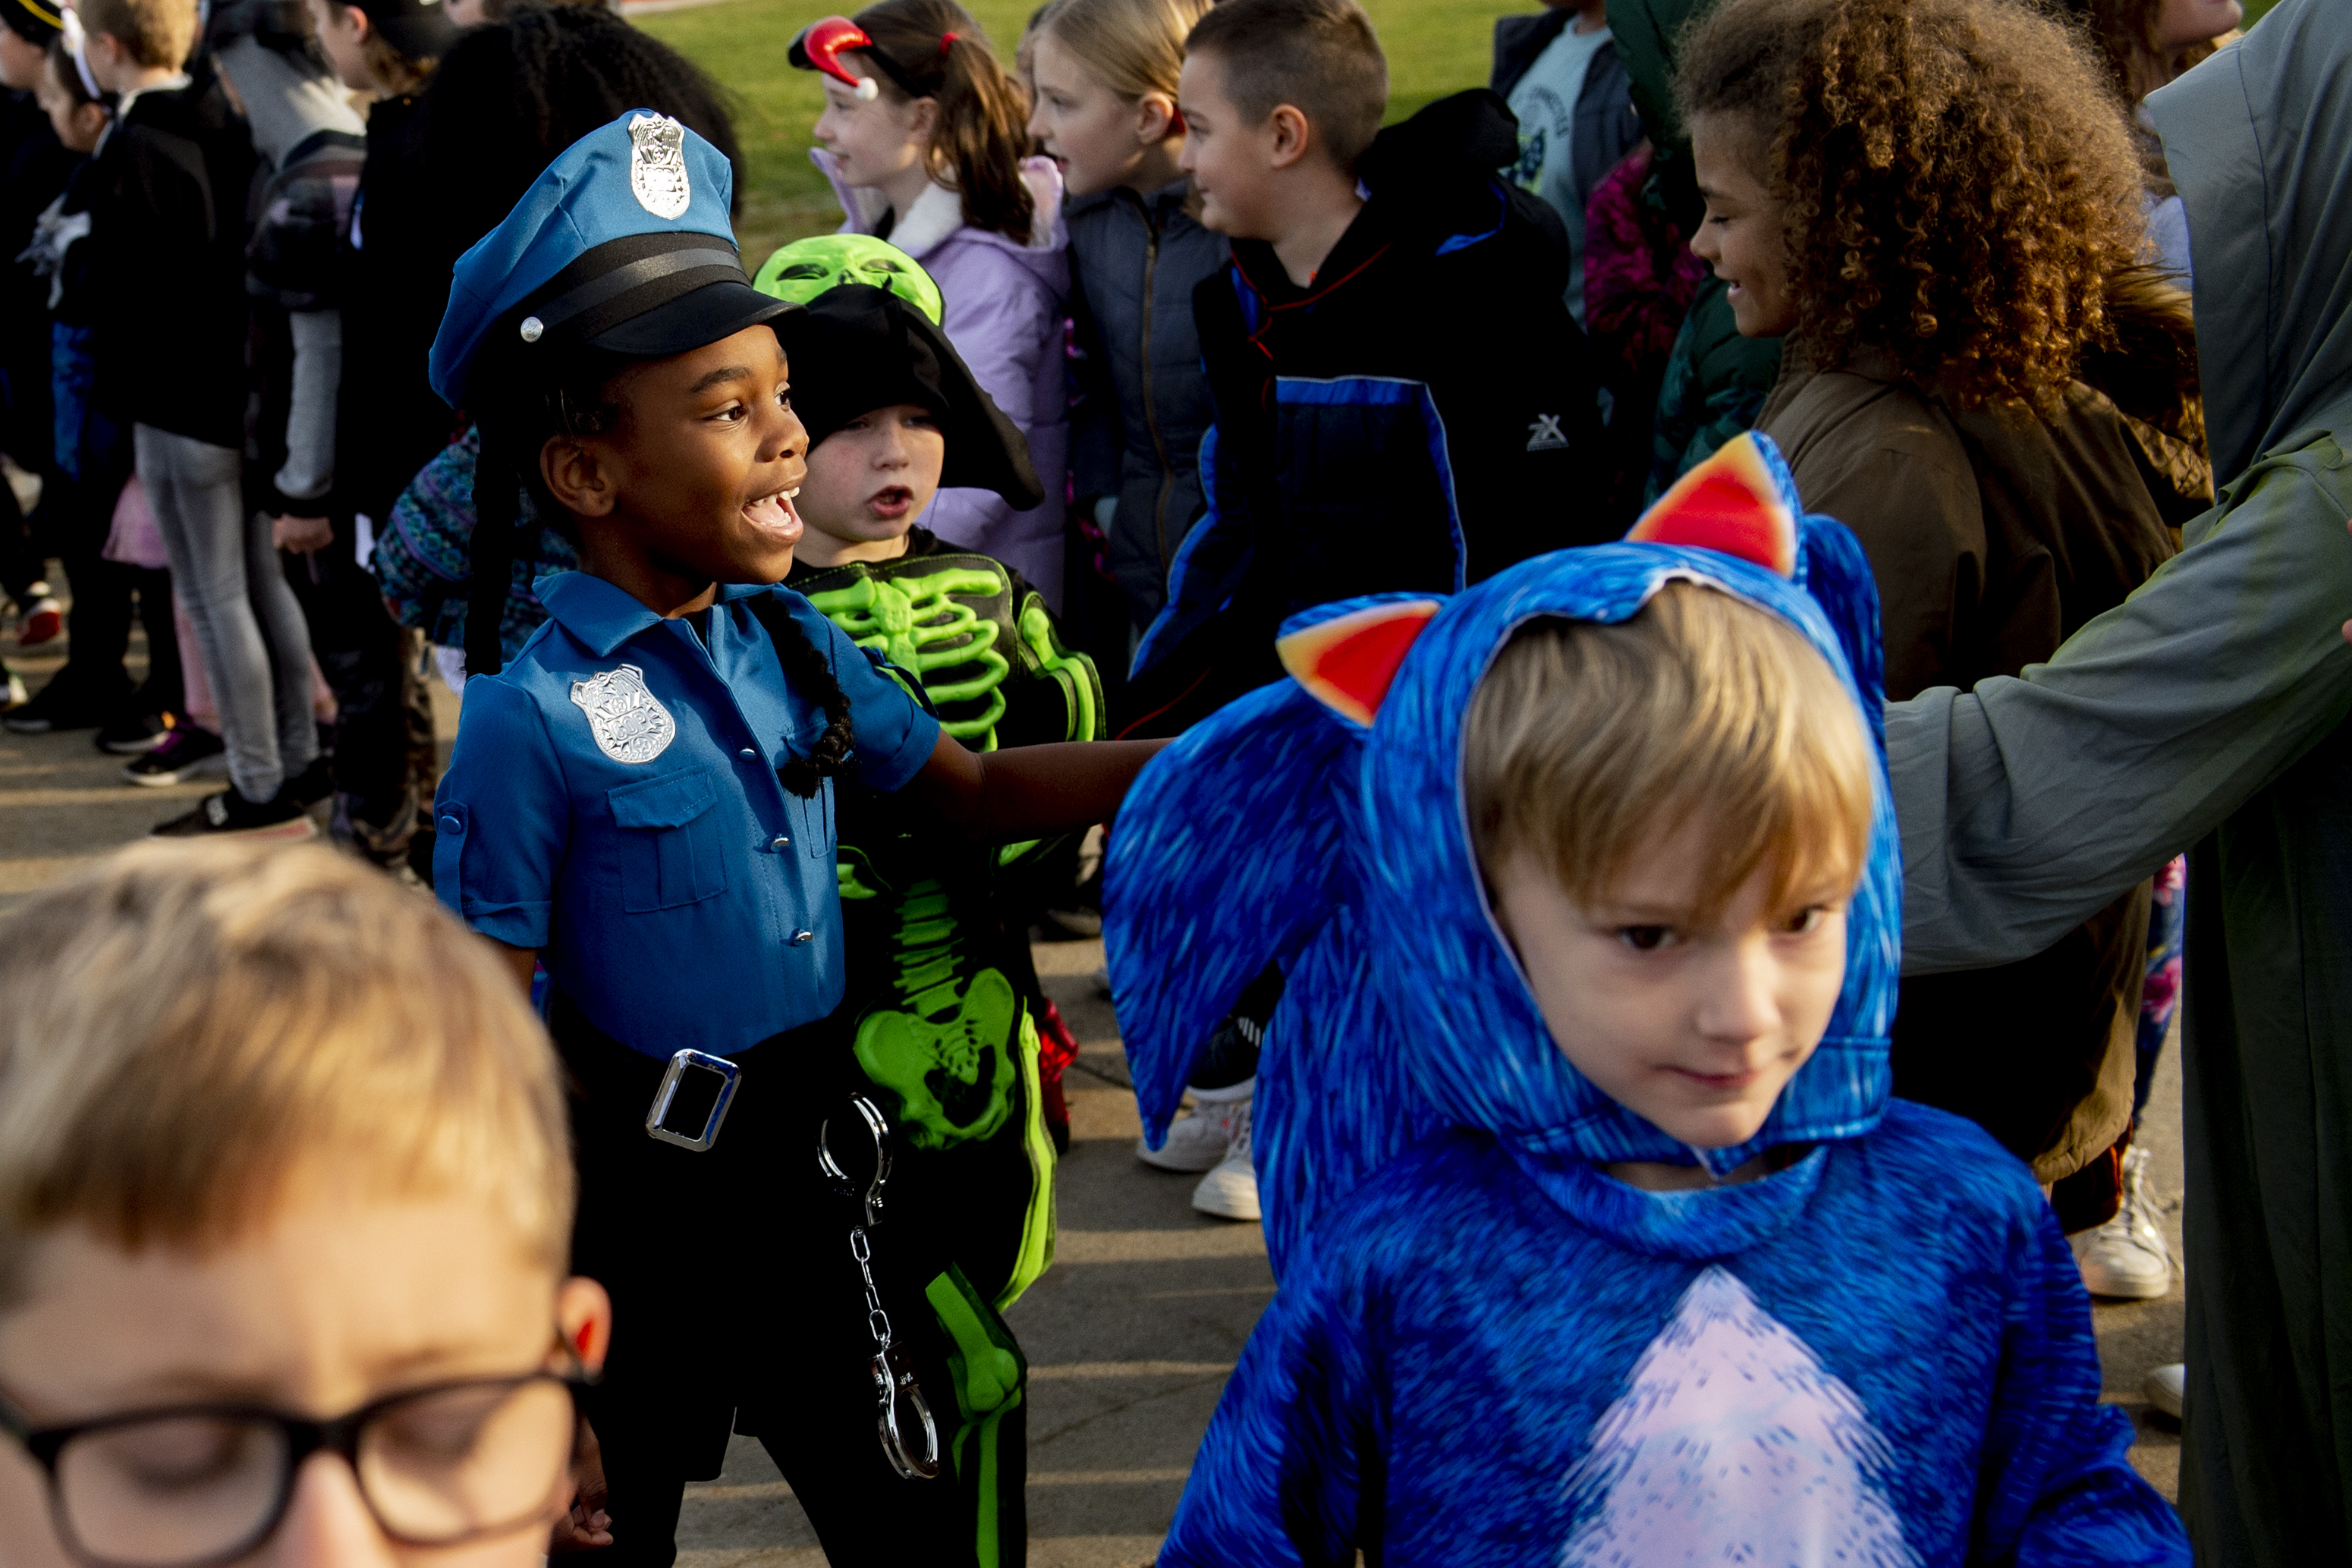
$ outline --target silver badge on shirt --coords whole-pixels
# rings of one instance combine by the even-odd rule
[[[642,206],[657,217],[674,220],[686,213],[691,202],[690,182],[684,154],[684,128],[678,120],[664,116],[635,115],[628,122],[632,147],[630,176],[632,192]]]
[[[671,713],[647,690],[640,666],[625,664],[572,684],[570,700],[586,714],[600,750],[615,760],[626,764],[646,764],[661,755],[677,732]]]

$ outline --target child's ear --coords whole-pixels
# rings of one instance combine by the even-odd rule
[[[1303,111],[1289,104],[1280,104],[1272,111],[1268,120],[1270,138],[1270,166],[1276,169],[1289,168],[1306,156],[1311,138],[1310,123]]]
[[[610,515],[617,499],[610,476],[591,446],[578,440],[560,436],[548,439],[540,455],[541,475],[551,497],[562,507],[578,517],[599,517]]]
[[[576,1275],[564,1281],[559,1289],[557,1306],[558,1328],[567,1349],[576,1356],[584,1369],[592,1373],[600,1370],[610,1348],[613,1322],[613,1312],[609,1294],[599,1281]]]
[[[938,130],[940,119],[940,105],[936,99],[927,97],[914,101],[908,128],[910,138],[928,144]]]
[[[1184,133],[1183,122],[1173,99],[1164,93],[1148,92],[1137,99],[1135,132],[1139,145],[1149,146]]]

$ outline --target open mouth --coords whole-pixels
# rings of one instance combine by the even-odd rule
[[[881,489],[869,497],[866,506],[872,516],[882,521],[895,521],[904,518],[909,514],[914,497],[910,488],[901,486],[892,486]]]
[[[803,525],[792,503],[798,493],[798,486],[754,498],[744,505],[741,511],[754,530],[781,545],[794,544],[803,535]]]

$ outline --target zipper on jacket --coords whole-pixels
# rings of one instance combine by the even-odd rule
[[[1172,568],[1172,557],[1166,536],[1166,507],[1173,486],[1173,474],[1163,438],[1157,424],[1151,358],[1151,340],[1157,258],[1160,246],[1160,222],[1150,204],[1143,201],[1139,193],[1137,198],[1147,227],[1147,254],[1142,298],[1140,352],[1144,414],[1161,473],[1155,506],[1154,528],[1163,586]]]

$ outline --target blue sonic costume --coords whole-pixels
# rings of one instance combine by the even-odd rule
[[[1403,1563],[1617,1564],[2187,1563],[2178,1519],[2128,1466],[2129,1421],[2104,1406],[2088,1309],[2070,1252],[2030,1172],[1969,1122],[1889,1098],[1887,1042],[1899,964],[1900,863],[1882,759],[1867,863],[1850,906],[1846,978],[1827,1033],[1749,1143],[1691,1151],[1587,1082],[1558,1049],[1486,900],[1462,801],[1460,757],[1470,699],[1497,650],[1530,619],[1627,620],[1668,580],[1697,580],[1784,619],[1837,670],[1876,737],[1881,704],[1874,590],[1854,539],[1830,519],[1805,517],[1769,444],[1750,437],[1685,477],[1623,543],[1539,557],[1446,601],[1390,598],[1323,607],[1286,624],[1287,679],[1228,706],[1154,759],[1121,811],[1105,885],[1111,977],[1150,1136],[1161,1136],[1207,1029],[1269,958],[1287,976],[1261,1062],[1257,1159],[1281,1292],[1255,1331],[1211,1427],[1160,1562],[1170,1564]],[[1718,1176],[1772,1150],[1787,1162],[1769,1176],[1712,1190],[1645,1193],[1605,1175],[1610,1161],[1701,1162]]]

